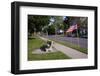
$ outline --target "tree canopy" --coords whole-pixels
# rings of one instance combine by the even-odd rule
[[[42,32],[40,33],[45,32],[43,33],[48,32],[48,34],[57,34],[57,31],[62,30],[64,31],[64,34],[68,28],[72,25],[77,24],[82,28],[87,28],[87,17],[80,17],[66,16],[53,16],[39,15],[28,15],[28,33],[31,33],[29,34],[36,32]]]
[[[42,27],[43,27],[49,24],[50,20],[50,16],[46,16],[36,15],[28,15],[28,32],[30,33],[34,32],[38,32],[42,31]]]

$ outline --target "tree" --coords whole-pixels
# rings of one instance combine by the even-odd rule
[[[57,34],[57,31],[60,30],[64,30],[63,20],[63,16],[52,16],[52,17],[54,20],[53,24],[55,27],[55,34]]]
[[[30,33],[37,32],[41,32],[42,31],[42,27],[43,27],[49,24],[50,20],[50,16],[46,16],[36,15],[28,15],[28,32]]]
[[[54,35],[55,33],[55,27],[56,26],[53,25],[49,26],[47,30],[49,35]]]
[[[68,16],[65,16],[63,21],[64,29],[64,35],[66,35],[66,32],[69,27],[70,27],[70,23],[72,22],[69,22],[73,19]]]

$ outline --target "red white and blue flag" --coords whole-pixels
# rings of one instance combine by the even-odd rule
[[[77,29],[78,29],[78,28],[77,24],[70,26],[68,30],[65,32],[72,32]]]

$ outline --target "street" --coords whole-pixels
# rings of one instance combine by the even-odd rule
[[[64,42],[69,42],[73,44],[78,45],[83,48],[88,48],[88,39],[84,38],[71,37],[61,36],[50,35],[46,36],[44,36],[50,39],[52,39]]]

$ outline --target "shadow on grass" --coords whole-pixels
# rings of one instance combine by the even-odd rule
[[[28,37],[29,40],[36,39],[35,37]]]

